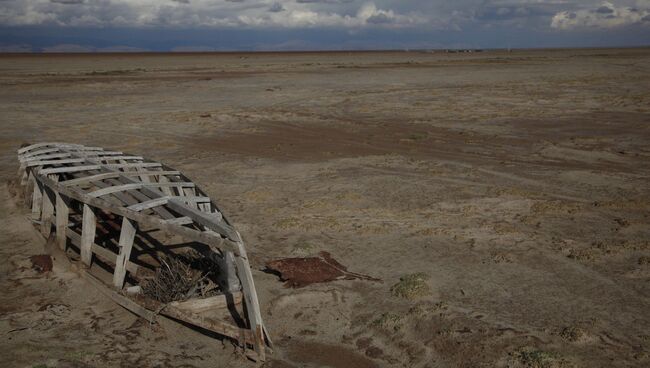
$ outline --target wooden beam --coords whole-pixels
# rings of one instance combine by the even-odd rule
[[[165,196],[167,197],[162,197],[151,199],[147,201],[135,204],[127,207],[130,210],[138,212],[155,207],[163,205],[167,203],[170,197]]]
[[[180,217],[172,219],[166,220],[166,223],[180,225],[185,225],[194,223],[194,222],[190,217],[184,216],[185,217]]]
[[[68,173],[84,171],[97,170],[101,169],[101,165],[84,165],[82,166],[78,166],[64,167],[56,168],[42,169],[37,172],[41,175],[46,175],[64,173]]]
[[[32,175],[33,183],[32,206],[32,219],[37,220],[41,219],[42,199],[43,195],[42,190],[42,186],[34,180]]]
[[[135,194],[142,194],[136,191],[135,191],[128,191],[124,192],[119,192],[113,193],[113,196],[120,200],[120,202],[127,206],[139,203],[142,199]],[[123,184],[119,180],[115,179],[107,179],[109,180],[95,182],[95,186],[102,188],[110,188],[110,187]]]
[[[107,173],[102,173],[78,178],[61,181],[61,185],[68,186],[81,185],[90,183],[94,181],[99,181],[112,178],[115,178],[119,176],[119,173],[113,172],[109,172]]]
[[[140,163],[136,163],[118,164],[104,164],[103,166],[110,168],[118,169],[131,168],[146,168],[155,167],[159,167],[163,166],[159,163],[153,162],[144,162]]]
[[[96,233],[96,216],[94,210],[88,205],[84,203],[83,205],[82,232],[80,242],[80,253],[82,262],[89,267],[92,262],[92,246],[93,246]]]
[[[129,160],[143,160],[144,158],[140,156],[128,156],[114,155],[116,156],[112,156],[98,157],[96,158],[100,161],[110,161]]]
[[[135,202],[125,202],[129,206],[139,203],[149,201],[153,196],[145,194],[145,191],[133,190],[129,190],[125,192],[118,192],[111,194],[117,197],[124,196],[126,192],[136,200]],[[176,218],[176,216],[163,207],[155,207],[153,210],[157,215],[166,220]],[[117,179],[111,179],[107,181],[114,186],[124,185],[125,182],[130,183],[134,183],[138,181],[136,181],[124,176],[121,176]]]
[[[146,183],[154,181],[158,182],[160,180],[156,180],[156,179],[146,175],[140,175],[136,177],[141,181]],[[142,172],[146,170],[147,169],[137,168],[134,170],[137,172]]]
[[[33,144],[29,146],[20,148],[17,152],[18,152],[19,156],[23,156],[39,148],[48,148],[65,149],[79,151],[81,152],[86,151],[100,151],[104,148],[96,147],[89,147],[77,144],[73,144],[57,142],[44,142],[42,143]]]
[[[20,177],[20,185],[25,186],[27,183],[29,179],[29,175],[28,174],[25,166],[21,164],[18,171],[17,176]]]
[[[113,285],[118,289],[122,289],[126,273],[126,265],[129,260],[136,232],[136,227],[135,223],[127,218],[123,218],[119,241],[119,253],[117,257],[116,262],[113,280]]]
[[[64,145],[64,149],[67,149],[74,152],[91,152],[102,151],[103,153],[104,149],[101,147],[95,147],[79,145],[68,145],[66,148]]]
[[[171,188],[167,187],[161,187],[160,190],[163,194],[164,195],[170,197],[174,196],[173,192],[172,192]],[[163,183],[167,183],[172,181],[174,181],[164,176],[158,178],[158,182]]]
[[[66,243],[66,231],[68,227],[69,223],[69,201],[57,192],[56,195],[56,237],[57,243],[60,249],[65,251]]]
[[[23,160],[46,154],[55,152],[59,152],[61,149],[57,147],[53,148],[48,148],[40,150],[27,153],[23,155],[19,155],[19,160]]]
[[[149,201],[152,197],[147,195],[142,191],[134,190],[129,190],[125,192],[117,192],[112,194],[128,206],[134,205],[138,203]],[[121,175],[118,179],[111,179],[107,180],[108,184],[104,182],[97,182],[96,185],[102,187],[100,184],[107,188],[109,184],[115,186],[124,184],[124,182],[135,182]],[[152,210],[163,220],[174,219],[176,216],[163,207],[156,207]]]
[[[29,162],[46,160],[58,158],[66,158],[71,156],[71,153],[67,152],[62,152],[64,153],[55,153],[44,155],[31,156],[26,158],[19,159],[19,162],[23,163],[27,163]],[[54,152],[58,152],[58,148],[57,150]]]
[[[187,216],[191,218],[196,222],[228,238],[234,242],[240,241],[235,230],[219,217],[213,214],[208,214],[197,209],[186,206],[185,204],[175,199],[170,199],[166,206],[184,216]]]
[[[237,267],[237,271],[242,287],[250,329],[254,335],[254,348],[261,360],[265,360],[265,351],[264,328],[260,310],[259,303],[252,275],[243,242],[240,241],[235,244],[238,248],[238,256],[234,257]]]
[[[216,261],[218,265],[220,271],[218,275],[218,282],[222,290],[229,292],[233,292],[237,291],[241,289],[241,283],[237,275],[237,270],[233,253],[231,252],[224,252],[223,257],[217,257]]]
[[[212,234],[195,230],[185,227],[165,223],[164,220],[129,210],[127,208],[115,205],[105,200],[98,198],[94,198],[61,185],[48,178],[39,175],[38,180],[47,186],[71,198],[103,210],[108,211],[120,216],[123,216],[136,221],[145,226],[156,228],[166,232],[179,235],[191,240],[208,245],[214,246],[224,251],[234,251],[237,255],[237,248],[233,241],[221,238]]]
[[[47,186],[42,186],[42,198],[41,221],[41,225],[40,230],[42,235],[47,239],[51,233],[52,219],[54,212],[53,194],[52,190],[46,187]]]
[[[181,310],[171,305],[168,305],[160,311],[160,314],[170,317],[195,325],[231,338],[242,343],[245,343],[239,340],[243,337],[245,341],[253,341],[251,331],[246,330],[225,322],[200,315]]]
[[[124,153],[120,151],[106,151],[100,150],[102,151],[92,151],[87,153],[85,152],[81,152],[77,151],[73,153],[78,156],[91,158],[92,157],[96,157],[112,155],[123,155]]]
[[[26,166],[29,167],[35,166],[54,165],[61,164],[80,163],[85,161],[85,159],[81,158],[68,158],[70,159],[52,160],[40,160],[25,162]]]
[[[100,189],[96,190],[87,194],[92,197],[100,197],[105,195],[114,193],[119,192],[132,190],[141,189],[145,187],[165,187],[178,186],[193,187],[195,184],[191,182],[184,182],[180,183],[174,182],[165,183],[153,182],[148,183],[140,182],[135,182],[137,183],[132,183],[113,186]]]
[[[90,182],[103,180],[113,178],[117,178],[122,175],[127,176],[148,176],[171,175],[178,175],[181,173],[178,171],[143,171],[135,173],[127,172],[112,172],[102,173],[84,177],[62,181],[61,184],[68,186],[85,184]]]
[[[98,257],[102,261],[110,264],[113,266],[115,266],[117,255],[108,249],[101,246],[93,242],[92,247],[92,253]],[[66,233],[72,244],[80,248],[81,248],[81,235],[72,229],[68,228]],[[133,276],[137,276],[138,271],[141,267],[136,264],[129,261],[126,266],[127,271]]]
[[[174,196],[166,196],[152,199],[148,201],[139,203],[128,207],[130,209],[136,211],[141,211],[158,206],[164,205],[171,199],[176,199],[190,203],[199,203],[210,202],[210,197],[194,196],[190,197]]]
[[[211,310],[227,308],[230,304],[235,305],[241,304],[242,300],[242,293],[238,291],[227,295],[225,294],[199,299],[199,298],[192,299],[185,301],[180,301],[171,302],[170,305],[182,311],[193,313],[197,313]]]
[[[140,201],[146,201],[151,199],[144,194],[136,190],[128,190],[127,192],[129,195],[119,192],[114,193],[114,196],[118,198],[121,202],[127,205],[136,204],[130,200],[130,195]],[[136,164],[123,164],[125,163],[110,165],[102,164],[95,158],[86,157],[87,161],[98,164],[105,170],[112,172],[119,172],[116,168],[117,166],[132,165]],[[119,180],[129,183],[135,183],[135,181],[121,174],[117,179],[106,180],[114,186],[122,185]],[[154,211],[164,219],[176,218],[164,208],[156,208]],[[101,182],[96,182],[95,185],[101,188],[106,188],[106,186],[100,184]],[[154,165],[163,166],[159,164],[154,163]],[[122,159],[121,162],[125,162]]]
[[[69,146],[71,145],[66,145],[62,143],[50,142],[44,142],[42,143],[38,143],[34,144],[24,147],[21,148],[17,151],[19,155],[21,155],[25,154],[30,151],[43,147],[54,146],[58,146],[55,148],[59,148],[59,146]]]
[[[168,201],[167,206],[184,216],[189,217],[198,223],[229,238],[230,240],[235,241],[240,240],[237,238],[232,238],[239,235],[232,231],[232,227],[227,223],[220,212],[217,212],[213,214],[207,214],[190,207],[179,201]],[[145,194],[152,198],[164,197],[164,194],[156,190],[151,189],[146,185],[142,184],[150,184],[137,181],[125,176],[120,176],[121,179],[131,184],[138,184],[142,192],[142,193],[134,191],[132,195]],[[159,213],[162,208],[158,208],[155,210]],[[183,183],[175,182],[173,184],[178,185]],[[191,181],[191,186],[196,186]]]

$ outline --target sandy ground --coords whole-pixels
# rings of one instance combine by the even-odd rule
[[[492,52],[471,54],[381,53],[179,55],[0,56],[0,180],[12,179],[17,169],[15,151],[22,142],[65,141],[106,147],[144,155],[180,169],[208,192],[235,223],[247,243],[265,321],[278,349],[268,367],[648,367],[650,361],[650,49]],[[0,359],[6,367],[75,367],[138,366],[211,367],[255,366],[238,355],[232,345],[166,320],[152,327],[109,301],[73,272],[57,266],[48,275],[32,271],[28,257],[43,252],[43,242],[26,218],[27,213],[6,194],[0,194]],[[384,281],[339,281],[289,290],[272,274],[262,272],[266,260],[313,255],[325,250],[350,269]]]

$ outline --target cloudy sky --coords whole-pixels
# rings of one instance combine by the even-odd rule
[[[618,0],[602,1],[580,0],[270,0],[0,0],[0,51],[83,51],[152,50],[156,51],[231,50],[369,49],[462,48],[633,46],[650,45],[650,0]]]

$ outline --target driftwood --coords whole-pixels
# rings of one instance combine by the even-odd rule
[[[263,362],[271,344],[262,319],[258,300],[244,244],[239,234],[213,201],[194,183],[181,173],[160,163],[149,161],[139,156],[74,144],[54,143],[38,143],[18,149],[20,189],[16,193],[22,193],[41,234],[47,239],[54,230],[57,247],[69,254],[77,253],[86,279],[118,304],[153,323],[158,313],[223,335],[234,340],[246,351],[249,346],[254,349],[246,355]],[[180,301],[174,298],[156,300],[143,294],[131,294],[155,283],[155,270],[183,258],[182,250],[193,249],[215,265],[214,281],[207,281],[201,290],[187,290]],[[185,239],[180,245],[168,244],[151,233]],[[100,266],[112,273],[112,280],[106,282],[96,275]]]

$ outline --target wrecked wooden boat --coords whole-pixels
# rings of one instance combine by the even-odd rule
[[[41,234],[81,265],[82,275],[117,303],[151,322],[160,314],[232,339],[252,359],[262,362],[271,350],[271,341],[264,325],[246,251],[241,237],[212,199],[194,183],[181,173],[163,164],[121,152],[74,144],[58,143],[37,143],[18,149],[20,186],[26,201],[31,207],[33,221],[39,225]]]

